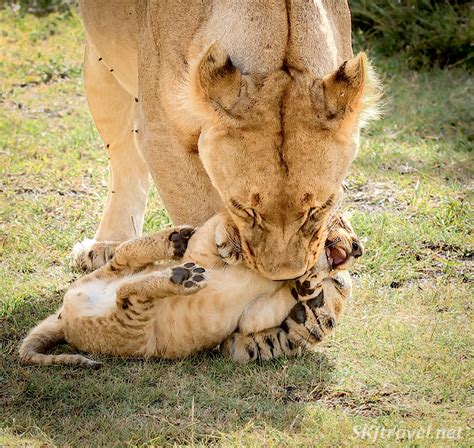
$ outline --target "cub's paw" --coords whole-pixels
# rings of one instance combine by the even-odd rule
[[[232,359],[235,363],[244,364],[258,359],[258,350],[255,341],[252,337],[252,335],[243,335],[236,332],[225,339],[220,345],[219,349],[222,355]]]
[[[120,242],[98,242],[92,239],[87,239],[82,242],[76,244],[73,248],[73,267],[86,272],[91,272],[101,267],[113,258],[116,249],[120,244]]]
[[[336,326],[337,321],[334,313],[331,308],[325,303],[323,290],[316,298],[307,301],[299,302],[292,308],[289,315],[281,325],[281,327],[288,336],[288,339],[295,345],[304,349],[310,349],[323,340],[325,336],[331,333]]]
[[[233,265],[237,264],[242,261],[242,249],[239,236],[233,226],[221,221],[217,226],[215,232],[215,241],[218,253],[221,258],[226,264]]]
[[[283,356],[290,356],[296,353],[293,345],[289,340],[285,332],[278,327],[247,335],[244,335],[236,332],[230,336],[221,344],[220,349],[223,356],[232,358],[233,361],[242,364],[257,360],[262,361],[268,361]]]
[[[174,257],[178,258],[182,258],[187,248],[190,239],[196,230],[190,226],[182,226],[177,228],[173,229],[168,238],[171,243],[173,249],[173,253]]]
[[[180,294],[191,294],[206,286],[208,282],[208,275],[206,270],[192,262],[189,262],[182,265],[170,269],[170,282],[178,288]]]

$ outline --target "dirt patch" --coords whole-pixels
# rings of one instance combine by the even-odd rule
[[[422,247],[430,250],[448,259],[457,259],[463,261],[474,261],[474,252],[469,248],[462,247],[457,245],[442,243],[423,242]]]
[[[362,212],[383,212],[388,210],[392,211],[396,210],[400,211],[407,208],[406,204],[397,200],[397,193],[401,190],[395,183],[387,181],[374,181],[361,185],[355,185],[349,182],[345,185],[345,194],[344,203],[349,206],[354,208]]]
[[[402,406],[401,404],[404,399],[404,394],[398,391],[382,390],[373,390],[362,395],[347,391],[336,391],[323,397],[321,403],[330,408],[342,407],[346,413],[353,415],[359,415],[365,417],[378,417],[386,415],[390,415],[396,412],[404,417],[421,416],[420,411],[412,409],[412,406]]]

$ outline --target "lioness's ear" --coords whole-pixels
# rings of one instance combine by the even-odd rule
[[[380,97],[381,93],[378,81],[374,72],[371,68],[365,53],[359,53],[356,57],[344,62],[335,72],[323,78],[323,86],[325,106],[328,119],[342,119],[354,113],[360,115],[360,120],[364,121],[376,115],[377,102]]]
[[[231,114],[232,108],[238,100],[241,88],[241,81],[242,75],[239,69],[234,66],[229,56],[218,43],[214,43],[206,52],[198,64],[190,82],[193,84],[192,91],[196,105],[199,109],[211,107],[215,111],[222,114]]]

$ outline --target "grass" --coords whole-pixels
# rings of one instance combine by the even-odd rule
[[[194,444],[266,446],[472,446],[473,324],[472,153],[472,77],[462,68],[416,72],[404,69],[399,59],[375,59],[387,87],[389,102],[386,118],[372,125],[365,133],[363,145],[348,180],[344,207],[353,211],[354,226],[364,238],[367,251],[355,270],[355,294],[336,333],[314,353],[259,365],[237,366],[212,354],[201,354],[180,362],[126,360],[103,357],[105,368],[94,372],[62,367],[20,367],[17,358],[17,346],[28,330],[57,307],[69,282],[78,275],[69,266],[71,245],[94,232],[106,196],[107,158],[86,107],[81,77],[83,31],[75,13],[37,17],[2,10],[0,31],[2,92],[0,117],[1,215],[0,254],[1,341],[0,390],[0,446],[136,446]],[[146,220],[146,231],[154,231],[169,222],[154,193]],[[364,428],[371,439],[361,438]]]
[[[351,0],[350,4],[355,38],[370,39],[372,48],[376,48],[380,52],[387,56],[399,55],[403,51],[403,59],[413,68],[427,67],[437,65],[449,67],[456,65],[463,65],[472,69],[474,65],[474,56],[471,45],[474,36],[473,17],[470,2],[465,0],[380,0],[376,2],[369,0]]]

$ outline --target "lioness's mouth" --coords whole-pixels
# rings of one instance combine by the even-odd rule
[[[301,278],[301,276],[297,276],[293,278],[283,279],[276,280],[276,281],[281,282],[294,281]]]

